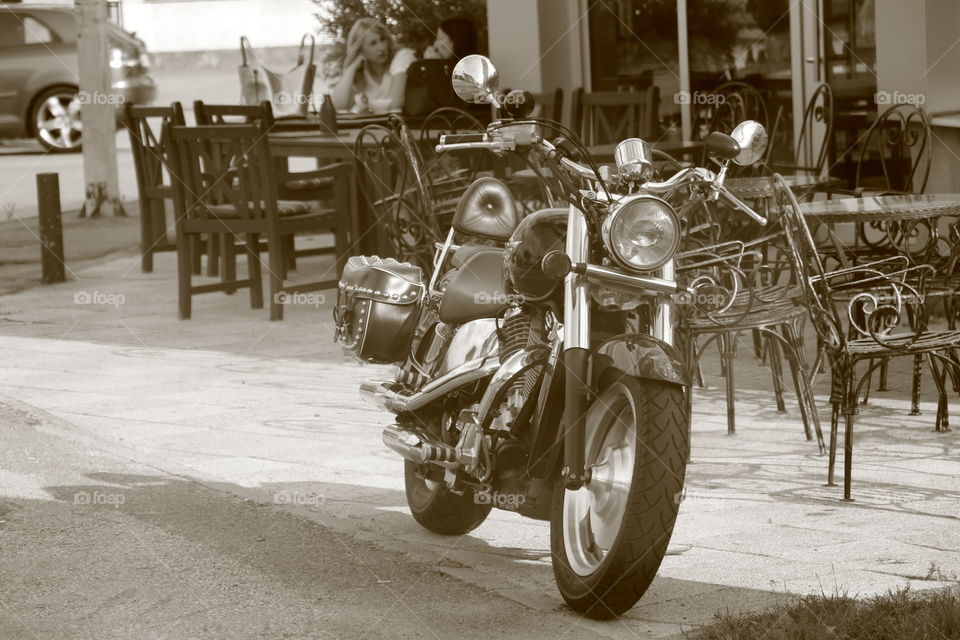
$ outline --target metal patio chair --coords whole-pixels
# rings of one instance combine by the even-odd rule
[[[939,393],[937,428],[942,428],[948,420],[945,382],[948,369],[958,365],[944,353],[960,344],[960,330],[935,331],[927,329],[925,300],[927,282],[934,269],[929,265],[910,265],[906,256],[893,256],[832,271],[827,270],[801,211],[796,197],[779,176],[774,176],[778,183],[777,198],[791,247],[791,253],[809,316],[825,349],[831,374],[831,428],[829,452],[828,484],[833,484],[840,415],[844,416],[844,500],[850,500],[855,418],[859,394],[870,375],[887,358],[921,356],[929,362]],[[868,362],[867,370],[859,376],[856,369],[861,362]]]

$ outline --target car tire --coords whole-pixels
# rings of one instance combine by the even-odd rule
[[[39,94],[32,103],[30,124],[37,140],[44,148],[51,152],[76,152],[82,149],[81,134],[82,127],[81,118],[81,106],[78,95],[78,88],[69,86],[58,86],[46,90]]]

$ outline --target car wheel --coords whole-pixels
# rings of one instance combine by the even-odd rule
[[[69,152],[81,150],[81,104],[75,88],[67,87],[55,87],[40,94],[34,102],[32,117],[32,123],[36,138],[46,149],[55,152]]]

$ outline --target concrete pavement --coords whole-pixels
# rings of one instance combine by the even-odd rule
[[[159,255],[154,274],[140,274],[137,256],[130,254],[78,271],[78,281],[0,297],[0,395],[40,408],[65,421],[61,436],[82,440],[142,463],[274,504],[363,541],[406,554],[460,580],[492,590],[538,611],[576,622],[553,587],[547,524],[496,511],[479,529],[461,538],[441,538],[419,528],[405,510],[401,460],[382,445],[378,434],[390,416],[363,405],[356,395],[359,381],[388,374],[387,367],[360,366],[342,357],[332,342],[331,296],[320,306],[288,306],[283,323],[270,323],[267,310],[251,310],[245,293],[195,296],[193,320],[177,321],[174,255]],[[695,392],[692,458],[684,500],[668,558],[644,600],[618,622],[580,625],[612,638],[667,637],[709,621],[717,610],[753,610],[806,593],[867,595],[902,586],[929,588],[960,580],[960,457],[956,433],[932,433],[934,406],[928,378],[921,417],[909,417],[905,393],[876,393],[859,416],[853,504],[842,504],[840,487],[824,487],[826,461],[802,435],[796,405],[788,396],[788,414],[775,413],[767,370],[742,357],[738,365],[738,435],[726,436],[724,397],[713,356],[703,363],[710,387]],[[302,263],[301,270],[329,270],[329,261],[320,258]],[[823,379],[817,388],[822,420],[828,420]],[[894,387],[907,379],[902,370],[893,370]]]

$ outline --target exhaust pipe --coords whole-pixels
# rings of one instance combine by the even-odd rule
[[[390,425],[383,430],[382,437],[383,443],[392,450],[398,453],[406,459],[417,463],[434,462],[449,463],[457,461],[454,448],[446,444],[433,442],[418,433],[403,428],[398,425]]]
[[[491,376],[500,366],[498,357],[494,356],[469,361],[453,369],[443,376],[426,384],[421,390],[408,394],[397,391],[392,388],[393,383],[376,381],[361,383],[360,395],[363,400],[394,413],[402,413],[416,410],[440,398],[461,386]]]

